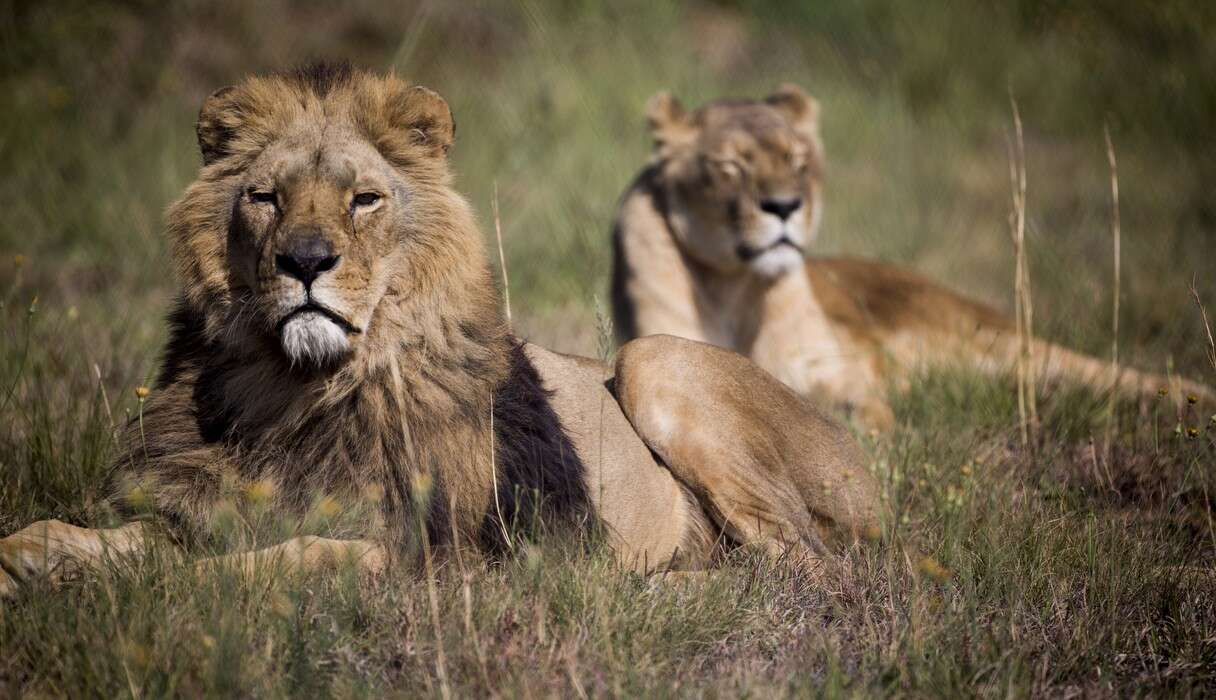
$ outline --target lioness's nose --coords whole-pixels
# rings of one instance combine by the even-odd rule
[[[307,287],[321,274],[333,269],[341,257],[335,254],[332,244],[322,236],[310,235],[292,238],[283,252],[275,255],[275,260],[278,271],[298,279]]]
[[[782,220],[786,220],[801,207],[802,203],[801,198],[772,198],[761,200],[760,205],[761,210],[765,212],[776,216]]]

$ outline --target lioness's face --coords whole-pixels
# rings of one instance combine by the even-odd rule
[[[332,127],[322,133],[304,132],[284,138],[268,146],[246,171],[236,202],[230,252],[236,276],[250,290],[252,305],[293,363],[321,365],[342,359],[361,338],[385,289],[385,270],[401,264],[393,259],[404,252],[400,233],[407,231],[411,208],[410,184],[368,143],[348,129]]]
[[[762,102],[720,102],[687,115],[670,97],[660,96],[651,105],[651,122],[659,148],[660,174],[665,192],[668,219],[683,248],[693,258],[724,273],[743,269],[770,278],[801,266],[806,247],[812,242],[820,215],[821,158],[814,101],[793,87]]]

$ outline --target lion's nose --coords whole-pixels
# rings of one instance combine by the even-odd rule
[[[278,271],[300,280],[307,288],[315,279],[325,272],[331,270],[338,264],[340,257],[335,254],[332,244],[324,238],[316,235],[293,239],[282,253],[276,254],[275,260]]]
[[[786,220],[801,207],[802,203],[801,198],[771,198],[760,201],[760,207],[762,211],[776,216],[782,220]]]

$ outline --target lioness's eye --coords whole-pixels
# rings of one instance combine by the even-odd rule
[[[372,192],[363,192],[363,193],[356,194],[352,201],[352,206],[359,207],[366,207],[371,206],[378,202],[381,198],[379,194]]]
[[[260,204],[267,203],[277,205],[277,197],[275,192],[271,191],[250,191],[248,196],[251,202]]]

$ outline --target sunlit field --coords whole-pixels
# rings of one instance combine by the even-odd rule
[[[1008,146],[1014,100],[1026,128],[1028,251],[1036,332],[1055,341],[1139,367],[1216,384],[1216,357],[1195,295],[1216,323],[1216,135],[1216,10],[1203,3],[1166,2],[1138,10],[1023,0],[988,9],[951,3],[573,2],[474,3],[281,2],[0,3],[0,164],[0,537],[40,518],[99,525],[106,517],[99,504],[118,430],[141,410],[134,388],[152,385],[175,287],[161,216],[200,166],[193,125],[204,96],[250,72],[285,69],[313,59],[346,59],[366,68],[394,70],[445,95],[455,112],[457,185],[475,207],[496,268],[495,206],[517,333],[556,350],[608,357],[609,227],[618,197],[650,155],[643,109],[649,95],[667,88],[691,107],[720,96],[761,97],[788,80],[819,98],[828,164],[825,217],[815,254],[850,253],[905,265],[1011,312],[1014,268]],[[1041,424],[1028,444],[1021,442],[1015,382],[939,370],[894,391],[898,427],[886,435],[859,431],[890,513],[882,546],[859,546],[823,575],[741,551],[706,581],[670,582],[622,572],[602,547],[542,540],[495,564],[471,557],[444,561],[433,579],[401,569],[370,585],[353,574],[292,576],[269,564],[250,578],[223,569],[197,573],[183,553],[167,547],[52,588],[36,581],[0,607],[0,696],[60,696],[701,695],[950,696],[1211,695],[1216,689],[1216,415],[1173,394],[1128,404],[1066,386],[1040,389]],[[1113,205],[1105,130],[1117,155],[1121,236],[1118,336],[1114,337]],[[313,522],[227,522],[234,543],[326,525],[323,512]]]

